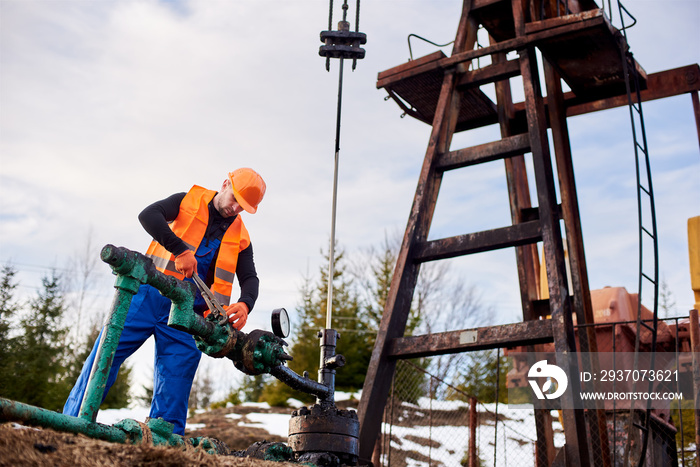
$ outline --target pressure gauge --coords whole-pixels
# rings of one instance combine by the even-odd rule
[[[281,308],[273,310],[271,318],[272,330],[274,334],[278,337],[283,338],[287,338],[290,333],[290,322],[288,314],[284,308]]]

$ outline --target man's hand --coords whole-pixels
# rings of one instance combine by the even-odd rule
[[[197,268],[197,261],[193,251],[188,250],[178,255],[175,259],[175,267],[178,272],[182,273],[185,277],[190,278],[192,277],[193,273],[195,273]]]
[[[232,326],[238,330],[242,329],[246,323],[249,310],[248,306],[243,302],[238,302],[225,308],[226,313],[228,317],[228,321],[232,324]]]

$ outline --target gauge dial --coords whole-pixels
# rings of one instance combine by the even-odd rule
[[[275,335],[281,338],[286,338],[290,333],[290,322],[288,314],[284,308],[281,308],[273,310],[271,318],[272,330]]]

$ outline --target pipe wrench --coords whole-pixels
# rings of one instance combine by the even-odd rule
[[[196,272],[192,277],[193,280],[200,292],[202,296],[215,318],[218,323],[222,326],[226,325],[228,321],[228,317],[225,310],[215,297],[214,295],[199,276]]]

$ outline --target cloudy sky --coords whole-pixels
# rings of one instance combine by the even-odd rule
[[[243,165],[255,168],[267,180],[267,195],[257,214],[244,216],[254,244],[262,291],[251,320],[254,327],[267,327],[267,313],[278,306],[294,310],[303,274],[316,274],[329,241],[338,65],[334,61],[329,74],[318,54],[319,32],[327,28],[328,2],[307,0],[107,1],[67,0],[0,0],[0,263],[11,262],[19,269],[23,290],[31,292],[50,267],[64,268],[89,238],[97,250],[107,242],[143,252],[150,240],[136,219],[145,205],[196,184],[218,190],[227,172]],[[378,0],[362,3],[360,30],[368,35],[366,59],[345,74],[337,222],[337,240],[351,254],[404,230],[431,128],[407,117],[375,87],[377,73],[408,60],[407,34],[414,33],[441,44],[453,40],[462,3],[458,0]],[[638,256],[634,159],[628,109],[618,109],[569,119],[591,287],[623,286],[636,291]],[[685,314],[692,305],[688,266],[686,221],[700,214],[700,157],[690,96],[684,95],[644,104],[657,203],[660,243],[660,271],[677,301],[677,314]],[[629,0],[624,3],[639,21],[628,33],[635,57],[649,73],[700,62],[700,3],[695,0],[652,1]],[[431,239],[504,226],[510,222],[502,161],[445,175],[430,235]],[[496,309],[499,322],[520,320],[514,252],[507,250],[452,260],[452,273],[481,290],[484,303]],[[457,135],[452,147],[463,147],[499,139],[496,127]],[[412,42],[414,58],[435,51],[434,46]],[[107,266],[100,267],[108,281],[102,295],[111,296]]]

